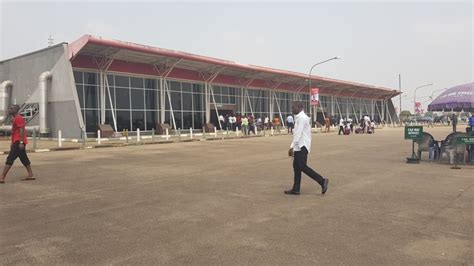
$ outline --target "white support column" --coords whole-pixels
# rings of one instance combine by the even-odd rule
[[[61,149],[62,145],[62,131],[60,130],[58,130],[58,145]]]
[[[205,123],[209,123],[211,119],[210,106],[210,100],[209,85],[206,81],[205,83],[205,113],[206,119]]]
[[[244,91],[246,92],[249,106],[250,110],[252,116],[254,116],[253,108],[252,105],[251,100],[249,95],[248,90]],[[245,115],[247,114],[242,114]]]
[[[108,82],[107,75],[104,76],[106,76],[105,81],[106,86],[108,94],[108,98],[111,111],[114,125],[114,129],[116,133],[117,131],[117,123],[115,114],[115,110],[111,95],[110,90],[109,84]]]
[[[222,131],[222,125],[220,120],[219,119],[219,114],[216,101],[215,102],[215,98],[213,90],[213,86],[211,85],[209,85],[210,90],[212,98],[212,99],[216,113],[217,118],[219,126],[219,127]]]
[[[101,70],[99,72],[99,92],[100,98],[99,96],[100,101],[99,103],[100,113],[100,117],[99,122],[101,125],[105,124],[105,107],[106,109],[105,102],[105,95],[104,76],[104,72],[105,71]]]
[[[165,103],[166,98],[165,94],[164,81],[162,77],[161,76],[159,80],[160,84],[160,92],[159,90],[160,98],[160,123],[165,123],[166,118],[165,117],[166,112],[165,109],[166,101]]]
[[[275,96],[275,100],[277,104],[277,106],[279,113],[280,119],[283,126],[284,128],[285,126],[285,120],[283,118],[280,107],[278,100],[278,99],[275,93],[272,94]]]
[[[375,119],[374,118],[375,112],[374,114],[375,108],[374,104],[376,103],[372,98],[371,103],[371,120]]]
[[[246,107],[245,94],[245,90],[247,90],[243,87],[241,87],[240,94],[240,113],[243,114],[246,112]]]
[[[170,90],[168,85],[168,81],[165,79],[164,81],[166,94],[167,94],[170,109],[170,113],[172,120],[173,124],[173,128],[176,130],[177,130],[177,126],[176,123],[173,109],[172,104]]]
[[[334,116],[335,114],[335,97],[333,96],[331,96],[331,116]]]

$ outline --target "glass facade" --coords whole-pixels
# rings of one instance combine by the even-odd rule
[[[136,131],[139,127],[140,131],[149,131],[156,126],[160,119],[161,111],[164,111],[164,123],[173,124],[173,113],[177,128],[184,129],[201,129],[206,117],[205,88],[203,83],[184,82],[173,80],[167,80],[162,83],[164,88],[160,88],[160,80],[152,77],[140,77],[131,75],[107,73],[108,91],[105,85],[105,123],[114,126],[113,115],[115,115],[118,132],[123,130]],[[222,112],[230,112],[244,114],[253,114],[256,118],[270,116],[270,109],[273,105],[273,115],[282,115],[284,119],[291,114],[291,105],[294,99],[300,100],[305,103],[305,110],[309,110],[309,93],[298,93],[274,91],[272,98],[270,90],[250,88],[246,90],[238,88],[216,85],[211,86],[218,109],[226,108]],[[100,78],[97,72],[80,70],[76,69],[74,75],[79,102],[87,132],[91,133],[96,132],[97,126],[100,122],[100,105],[101,101],[100,88]],[[372,101],[363,99],[320,95],[322,110],[334,118],[345,117],[359,118],[367,114],[380,122],[379,110],[381,113],[382,107],[381,102],[375,102],[372,106]],[[160,95],[164,92],[164,107],[160,105]],[[319,110],[318,121],[322,122],[323,118]],[[210,94],[210,104],[215,102]],[[210,111],[215,113],[213,104]]]

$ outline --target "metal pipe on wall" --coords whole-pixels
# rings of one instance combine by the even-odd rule
[[[48,92],[47,90],[48,86],[48,82],[52,77],[52,73],[48,71],[44,71],[39,77],[39,88],[40,92],[39,107],[39,120],[40,134],[44,134],[49,133],[49,129],[47,127],[47,119],[48,97]]]
[[[10,80],[6,80],[0,84],[0,124],[3,124],[8,116],[8,110],[10,103],[10,93],[9,89],[13,89],[13,82]]]

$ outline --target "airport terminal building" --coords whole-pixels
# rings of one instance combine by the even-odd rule
[[[311,75],[311,85],[320,89],[320,103],[317,108],[310,108],[308,74],[299,73],[243,64],[171,50],[86,35],[71,43],[63,43],[0,62],[0,124],[7,128],[6,108],[11,104],[19,104],[29,126],[38,128],[41,133],[56,137],[59,129],[65,138],[81,138],[83,131],[92,136],[100,124],[109,124],[116,132],[141,130],[150,131],[160,123],[167,123],[174,129],[201,129],[204,123],[218,124],[217,115],[234,113],[251,114],[255,117],[280,117],[283,122],[291,112],[291,103],[296,100],[303,100],[313,119],[322,123],[325,117],[352,117],[356,122],[365,114],[380,122],[398,123],[398,117],[391,99],[400,93],[396,90]]]

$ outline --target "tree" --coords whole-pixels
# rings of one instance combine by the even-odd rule
[[[404,110],[400,113],[400,117],[407,117],[411,116],[411,115],[410,111],[406,110]]]
[[[429,111],[424,114],[426,118],[427,117],[433,117],[433,112]]]

